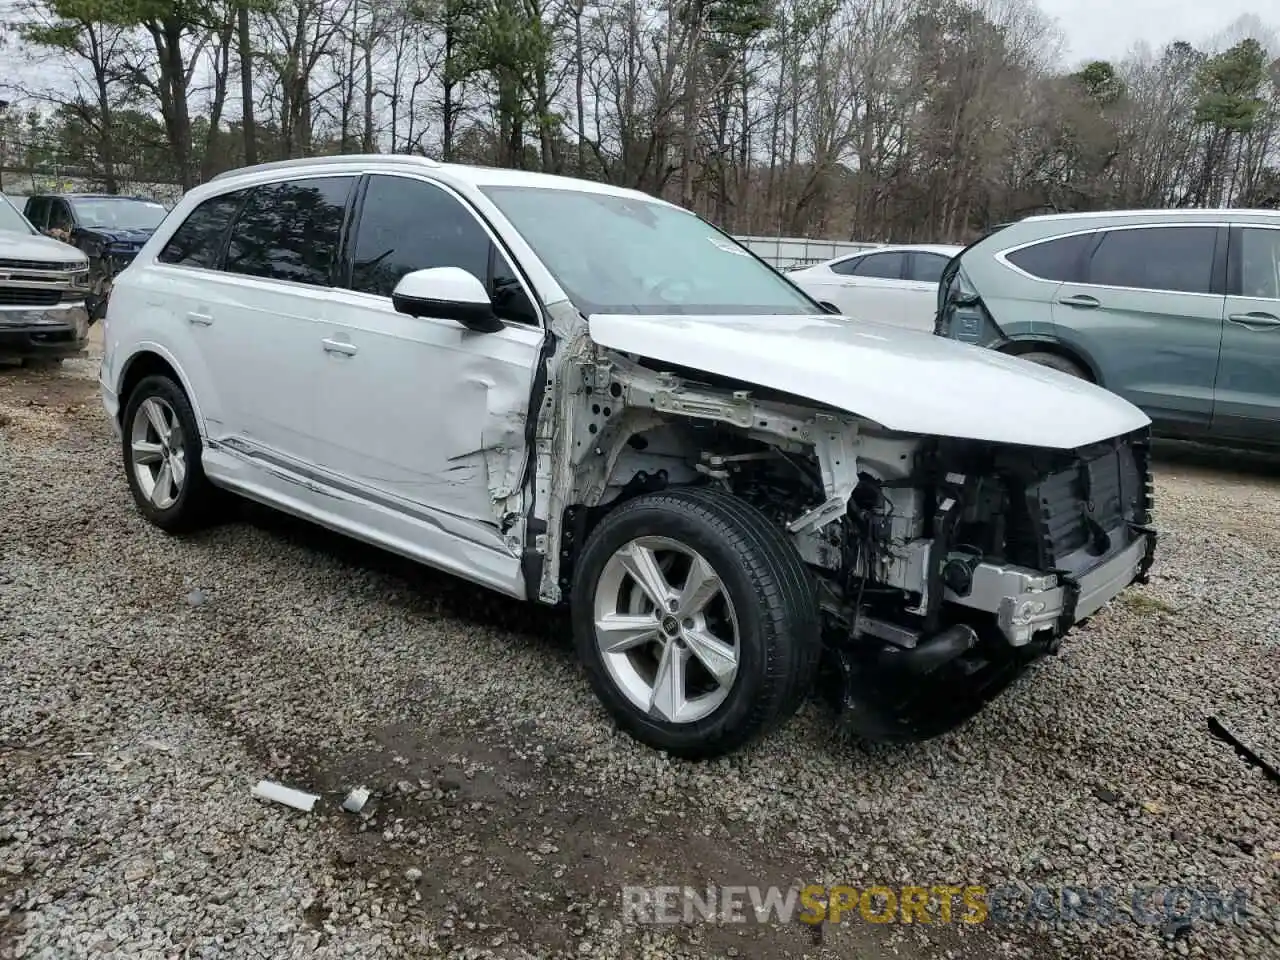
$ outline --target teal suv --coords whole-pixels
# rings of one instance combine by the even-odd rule
[[[1280,446],[1280,210],[1150,210],[1031,217],[999,228],[964,249],[944,268],[934,334],[1011,354],[1102,385],[1140,407],[1152,419],[1155,430],[1167,436],[1252,446]]]

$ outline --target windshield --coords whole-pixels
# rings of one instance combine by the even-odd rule
[[[534,187],[489,186],[482,189],[514,225],[577,306],[585,314],[618,314],[807,315],[821,312],[818,306],[789,282],[720,231],[685,210],[652,201],[584,191]]]
[[[127,229],[155,229],[165,217],[166,210],[160,203],[122,198],[76,198],[71,202],[78,224],[90,228]]]
[[[21,233],[29,235],[35,232],[31,226],[6,196],[0,196],[0,231]]]

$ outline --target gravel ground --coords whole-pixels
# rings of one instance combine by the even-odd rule
[[[670,761],[612,730],[573,662],[562,618],[505,600],[256,508],[242,508],[222,526],[190,539],[167,538],[134,513],[93,384],[97,363],[84,359],[51,374],[0,369],[0,957],[147,956],[157,957],[466,956],[993,958],[1280,957],[1280,787],[1207,733],[1210,714],[1280,765],[1280,470],[1255,462],[1242,469],[1180,452],[1161,463],[1157,486],[1162,548],[1152,585],[1125,595],[963,730],[909,748],[869,748],[832,734],[830,713],[814,704],[780,734],[730,759],[697,766]],[[1251,913],[1241,925],[1195,920],[1189,930],[1138,923],[891,924],[638,926],[621,921],[620,885],[706,883],[1113,887],[1123,903],[1138,886],[1248,889]],[[322,795],[310,815],[251,799],[250,787],[264,776]],[[376,792],[363,816],[338,809],[346,789],[364,783]]]

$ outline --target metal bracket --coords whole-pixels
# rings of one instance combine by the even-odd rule
[[[584,382],[590,393],[603,393],[607,392],[612,381],[613,364],[609,360],[599,359],[592,363],[583,365],[582,370]]]
[[[653,395],[652,408],[657,411],[690,417],[728,422],[744,428],[750,428],[753,420],[754,407],[749,399],[735,397],[729,400],[707,395],[700,396],[677,387],[669,390],[660,390]]]
[[[1075,624],[1076,616],[1076,610],[1080,594],[1080,586],[1078,581],[1065,571],[1054,571],[1058,574],[1063,591],[1062,607],[1055,631],[1055,638],[1061,638]]]
[[[1131,530],[1146,537],[1146,550],[1135,577],[1134,582],[1140,584],[1147,584],[1149,580],[1149,573],[1154,561],[1158,535],[1157,531],[1150,526],[1130,524]]]
[[[848,508],[848,501],[858,483],[857,459],[853,447],[851,426],[825,414],[819,414],[814,417],[814,448],[818,458],[827,500],[790,523],[787,530],[795,535],[824,525],[845,514]]]

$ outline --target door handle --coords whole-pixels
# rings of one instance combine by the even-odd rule
[[[209,314],[197,312],[189,312],[187,315],[188,322],[194,325],[205,326],[213,325],[213,317]]]
[[[349,342],[332,339],[323,339],[322,344],[324,349],[327,353],[338,354],[348,356],[353,356],[357,354],[358,350],[357,346]]]
[[[1064,305],[1081,308],[1095,308],[1100,306],[1100,301],[1091,296],[1085,295],[1073,295],[1060,298],[1059,302]]]
[[[1280,326],[1280,319],[1271,314],[1259,312],[1229,315],[1228,321],[1252,330],[1261,330]]]

